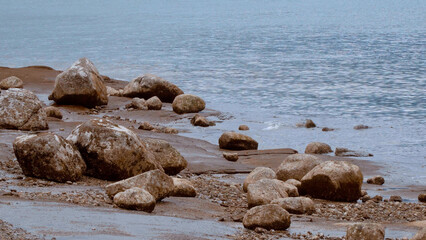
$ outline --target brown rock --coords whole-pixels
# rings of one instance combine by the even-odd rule
[[[385,231],[384,227],[379,224],[369,223],[357,223],[348,227],[346,235],[346,240],[383,240],[385,235]]]
[[[321,129],[323,130],[322,131],[326,132],[329,131],[333,131],[336,129],[325,127]]]
[[[346,148],[336,148],[335,153],[336,156],[347,157],[370,157],[374,155],[363,151],[360,151],[350,150]]]
[[[190,181],[185,179],[177,178],[171,178],[173,179],[174,189],[173,193],[171,194],[172,196],[181,197],[195,197],[196,195],[196,191],[194,187]]]
[[[257,167],[248,175],[244,181],[243,186],[243,191],[246,192],[249,185],[256,182],[257,181],[263,179],[275,179],[277,178],[276,174],[272,169],[265,167]]]
[[[426,194],[422,193],[424,194],[419,194],[418,197],[419,202],[426,202]]]
[[[191,120],[191,124],[195,126],[208,127],[211,125],[209,121],[204,117],[198,114],[195,114]]]
[[[393,195],[394,196],[390,196],[389,201],[390,202],[402,202],[402,200],[401,196],[397,196]]]
[[[371,128],[368,126],[364,125],[360,124],[362,125],[358,125],[354,127],[355,130],[359,130]]]
[[[171,175],[175,175],[177,174],[187,167],[188,164],[184,157],[172,146],[166,141],[158,139],[145,138],[141,141],[145,144],[146,149],[147,149],[153,153],[156,162],[160,163],[166,174]]]
[[[250,128],[246,125],[240,125],[239,128],[240,131],[248,131],[249,129]]]
[[[251,209],[247,212],[243,219],[243,223],[244,227],[250,229],[254,229],[258,227],[263,228],[268,230],[272,229],[277,230],[284,230],[288,228],[291,223],[290,214],[285,210],[277,205],[271,204],[267,204],[269,205],[258,206]]]
[[[258,147],[258,143],[255,140],[248,136],[239,133],[231,132],[226,132],[222,134],[222,135],[219,139],[219,147],[223,149],[236,150],[251,150],[255,149],[255,151]]]
[[[162,108],[162,104],[161,100],[156,96],[154,96],[150,98],[146,101],[146,104],[148,108],[148,110],[161,110]]]
[[[315,212],[315,207],[314,203],[310,198],[302,197],[289,197],[287,198],[282,198],[271,201],[271,204],[276,204],[286,210],[290,213],[297,214],[307,214],[309,215]]]
[[[47,107],[45,107],[44,110],[46,113],[47,117],[51,117],[59,119],[62,119],[63,117],[63,116],[59,108],[51,106]]]
[[[292,185],[295,186],[298,190],[299,192],[301,188],[301,182],[295,179],[289,179],[284,182]]]
[[[385,181],[383,177],[379,175],[378,175],[376,176],[375,176],[371,178],[367,179],[367,183],[369,184],[382,185],[386,182]]]
[[[204,100],[197,96],[189,94],[183,94],[178,96],[177,96],[172,103],[173,111],[179,114],[190,113],[196,113],[201,111],[205,109],[205,104]]]
[[[262,179],[248,186],[247,196],[248,206],[250,208],[255,206],[269,204],[272,200],[280,198],[285,198],[291,196],[295,197],[298,196],[297,188],[294,185],[288,184],[276,179]]]
[[[149,213],[153,211],[155,207],[156,203],[155,198],[147,191],[143,189],[137,187],[133,187],[133,188],[128,189],[115,195],[113,199],[114,202],[118,207],[126,209],[142,211],[149,212]]]
[[[0,89],[2,89],[6,90],[10,88],[23,88],[23,81],[17,77],[13,76],[11,76],[9,77],[4,79],[0,81]]]
[[[143,122],[143,124],[142,122],[138,128],[139,129],[143,130],[150,131],[156,128],[153,127],[155,126],[153,126],[148,122]]]
[[[311,119],[307,119],[305,123],[305,127],[308,128],[315,128],[316,126],[316,125]]]
[[[282,180],[280,181],[285,181],[289,179],[295,179],[300,181],[307,173],[322,162],[319,158],[313,155],[305,154],[292,154],[283,160],[283,161],[280,165],[277,170],[277,179]]]
[[[135,98],[132,99],[131,103],[127,104],[126,107],[128,109],[146,110],[148,110],[148,107],[146,103],[145,99],[143,99],[135,97]]]
[[[319,142],[313,142],[308,144],[305,150],[305,153],[310,154],[323,154],[333,152],[331,149],[331,147],[327,144]]]
[[[233,153],[223,152],[223,156],[226,160],[234,162],[236,162],[238,159],[239,158],[238,153]]]

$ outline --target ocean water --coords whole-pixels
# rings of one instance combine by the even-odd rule
[[[185,92],[201,96],[207,103],[207,107],[223,112],[224,121],[211,128],[196,128],[182,135],[197,136],[215,144],[224,130],[236,130],[239,124],[247,124],[252,129],[245,133],[257,139],[262,149],[290,147],[302,152],[310,141],[323,141],[333,146],[366,151],[375,155],[371,160],[384,167],[382,173],[391,184],[426,185],[426,140],[425,136],[426,110],[426,7],[424,0],[400,1],[384,0],[336,1],[332,0],[312,1],[274,0],[256,1],[252,0],[178,1],[138,1],[28,0],[12,1],[0,0],[0,66],[17,67],[32,65],[45,65],[64,70],[77,59],[84,56],[92,60],[101,73],[117,79],[130,80],[144,73],[156,74],[180,86]],[[295,124],[307,118],[313,119],[318,126],[336,128],[334,132],[322,132],[320,128],[311,129],[297,128]],[[355,131],[352,127],[359,124],[371,126],[369,130]],[[177,122],[177,126],[186,126],[187,122]]]

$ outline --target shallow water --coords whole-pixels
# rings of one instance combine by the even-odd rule
[[[34,0],[12,1],[0,0],[1,11],[0,18],[0,66],[48,65],[63,70],[83,55],[92,60],[103,74],[120,79],[128,80],[147,72],[159,75],[175,83],[188,93],[193,93],[203,97],[209,108],[217,109],[232,117],[212,129],[197,129],[185,135],[200,136],[215,144],[223,130],[236,130],[239,124],[246,123],[252,128],[247,134],[259,141],[261,148],[290,147],[302,152],[310,141],[324,141],[334,147],[343,147],[370,152],[376,155],[371,159],[386,167],[382,174],[392,183],[424,185],[426,177],[426,141],[424,128],[426,115],[426,6],[423,1],[267,1],[119,1],[38,1]],[[334,132],[321,132],[320,128],[310,129],[296,128],[294,124],[310,117],[319,126],[337,128]],[[351,128],[359,124],[370,125],[372,129],[356,131]]]

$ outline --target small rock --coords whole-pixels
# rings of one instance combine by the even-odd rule
[[[196,113],[201,111],[205,109],[205,104],[204,100],[197,96],[189,94],[182,94],[178,96],[177,96],[172,103],[173,111],[179,114],[190,113]]]
[[[401,196],[397,196],[393,195],[394,196],[390,196],[389,201],[392,202],[402,202],[402,200]]]
[[[424,192],[423,194],[419,194],[418,197],[419,202],[426,202],[426,195]]]
[[[10,88],[23,88],[23,81],[19,78],[15,76],[11,76],[9,77],[4,79],[0,81],[0,89],[2,89],[6,90]]]
[[[64,128],[60,128],[59,131],[64,131],[65,129]]]
[[[249,185],[256,182],[257,181],[263,179],[275,179],[277,178],[276,174],[272,169],[265,167],[257,167],[248,175],[244,181],[243,186],[243,191],[246,192]]]
[[[371,198],[368,194],[363,196],[359,199],[363,202],[366,202],[372,199]]]
[[[383,201],[383,197],[379,195],[377,195],[373,197],[372,200],[377,203]]]
[[[175,178],[171,178],[173,179],[174,189],[173,194],[172,192],[171,196],[180,197],[195,197],[196,195],[196,191],[194,187],[190,181],[185,179]]]
[[[335,153],[336,156],[347,157],[370,157],[374,155],[363,151],[360,151],[350,150],[346,148],[336,148]]]
[[[376,176],[375,176],[371,178],[367,179],[367,183],[369,184],[382,185],[386,182],[385,181],[383,177],[379,175],[378,175]]]
[[[118,207],[126,209],[144,211],[149,213],[153,211],[155,207],[156,202],[154,197],[147,191],[143,189],[136,187],[134,187],[126,190],[115,195],[113,199],[114,202]]]
[[[258,146],[258,142],[253,139],[250,137],[239,133],[233,132],[224,132],[219,139],[219,147],[223,149],[236,150],[257,150]]]
[[[315,212],[314,202],[309,198],[303,197],[291,197],[287,198],[282,198],[271,201],[271,204],[276,204],[288,211],[289,213],[298,214],[306,214],[310,215]]]
[[[107,91],[107,95],[110,96],[121,96],[119,91],[109,86],[106,86]]]
[[[51,106],[47,107],[45,107],[44,110],[45,111],[47,116],[50,117],[56,118],[58,119],[62,119],[63,117],[63,116],[59,108]]]
[[[263,228],[268,230],[272,229],[277,230],[284,230],[288,228],[291,223],[290,214],[285,210],[277,205],[271,204],[267,204],[269,205],[258,206],[251,209],[247,212],[243,219],[243,223],[244,227],[250,229]]]
[[[211,126],[210,122],[204,117],[198,114],[195,114],[191,120],[191,124],[195,126],[207,127]]]
[[[170,127],[167,127],[162,130],[162,131],[167,134],[178,134],[178,130],[174,128]]]
[[[385,230],[383,226],[379,224],[369,223],[357,223],[348,227],[346,235],[346,240],[383,240],[385,235]]]
[[[248,131],[249,129],[250,128],[246,125],[240,125],[239,128],[240,131]]]
[[[223,152],[223,156],[226,160],[234,162],[236,162],[238,159],[239,158],[238,153],[233,153]]]
[[[154,125],[153,127],[149,122],[143,122],[139,125],[138,129],[149,131],[153,130],[154,129]]]
[[[316,126],[316,125],[311,119],[307,119],[305,123],[305,127],[308,128],[315,128]]]
[[[148,110],[161,110],[162,108],[162,104],[161,100],[156,96],[154,96],[150,98],[146,101],[146,104],[148,108]]]
[[[148,107],[146,103],[145,99],[143,99],[135,97],[135,98],[132,99],[131,103],[126,105],[126,108],[131,108],[139,110],[148,110]]]
[[[309,143],[306,148],[305,151],[306,154],[324,154],[332,152],[331,148],[328,144],[319,142],[311,142],[313,143]]]
[[[361,196],[369,195],[368,194],[366,190],[361,190]]]
[[[360,124],[362,125],[358,125],[354,127],[355,130],[359,130],[371,128],[368,126],[364,125]]]
[[[331,128],[326,127],[322,128],[322,131],[326,132],[329,131],[333,131],[336,129],[332,128]]]

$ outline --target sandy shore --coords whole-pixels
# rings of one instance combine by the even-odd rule
[[[297,152],[290,148],[253,151],[239,151],[239,162],[230,162],[224,159],[218,146],[202,140],[175,135],[138,130],[139,123],[147,121],[153,124],[172,126],[174,122],[186,120],[189,124],[179,131],[189,131],[193,127],[189,121],[193,114],[178,115],[173,112],[170,104],[166,104],[161,111],[128,111],[123,108],[132,99],[120,97],[110,97],[108,105],[97,109],[91,109],[75,106],[59,106],[64,116],[62,120],[49,118],[49,131],[65,137],[79,124],[92,118],[108,118],[119,124],[130,128],[140,136],[166,140],[184,156],[190,165],[179,175],[188,179],[196,186],[198,193],[197,198],[168,198],[156,206],[154,212],[150,214],[123,210],[115,208],[105,192],[104,186],[111,182],[85,177],[77,183],[65,184],[25,177],[22,173],[13,153],[12,142],[16,137],[28,133],[14,130],[0,130],[0,210],[1,228],[0,239],[72,238],[85,239],[139,239],[143,238],[180,239],[250,239],[265,238],[313,239],[324,235],[323,239],[341,239],[348,224],[355,222],[379,222],[387,226],[387,237],[392,238],[412,237],[419,227],[426,226],[426,204],[416,203],[417,195],[426,191],[423,186],[390,186],[386,184],[381,186],[364,184],[363,189],[367,190],[370,196],[381,195],[386,199],[391,195],[398,195],[405,199],[403,203],[384,202],[367,204],[357,203],[338,203],[319,200],[315,200],[316,208],[322,210],[310,216],[293,215],[291,228],[287,231],[267,231],[259,233],[242,229],[241,218],[247,210],[247,200],[240,187],[246,175],[257,166],[266,166],[275,169],[288,156]],[[15,69],[0,67],[0,79],[15,75],[24,81],[24,88],[33,91],[47,106],[54,103],[46,99],[53,89],[54,79],[60,72],[44,66],[35,66]],[[322,155],[317,155],[323,159],[329,159],[349,161],[359,166],[365,177],[376,175],[382,169],[371,161]],[[106,85],[116,88],[122,88],[127,82],[106,78]],[[200,114],[206,116],[220,116],[220,112],[207,108]]]

